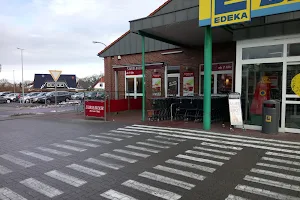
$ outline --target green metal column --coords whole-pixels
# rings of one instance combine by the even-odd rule
[[[145,121],[145,114],[146,98],[145,81],[145,36],[141,35],[142,39],[142,90],[143,94],[142,101],[142,121]]]
[[[203,129],[206,130],[210,130],[211,128],[211,85],[212,65],[212,31],[210,26],[206,26],[208,27],[205,27],[205,35],[204,54],[204,106],[203,125]]]

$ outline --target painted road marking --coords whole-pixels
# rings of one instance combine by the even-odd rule
[[[92,158],[90,158],[84,161],[95,164],[101,166],[116,170],[118,170],[124,167],[124,166],[116,164],[110,163],[100,160]]]
[[[37,153],[24,150],[25,151],[18,151],[21,153],[25,155],[26,155],[42,160],[48,162],[54,160],[53,158],[39,154]]]
[[[113,200],[138,200],[130,196],[119,192],[111,189],[112,190],[109,190],[105,192],[100,195],[101,196],[108,199]]]
[[[2,154],[4,155],[0,155],[0,157],[13,163],[21,166],[26,168],[34,166],[36,164],[30,163],[32,162],[26,161],[24,160],[8,154]]]
[[[24,180],[20,182],[22,184],[29,188],[34,190],[50,198],[56,197],[57,196],[63,194],[63,192],[55,188],[45,184],[35,179],[31,178]]]
[[[183,142],[187,141],[184,139],[180,139],[167,137],[161,136],[155,136],[155,138],[165,139],[171,141]]]
[[[286,158],[299,159],[300,159],[300,156],[293,155],[289,154],[285,154],[272,152],[267,152],[266,155],[277,156]]]
[[[173,164],[176,165],[190,168],[195,169],[196,169],[207,172],[212,173],[217,169],[213,168],[212,168],[204,166],[191,163],[179,161],[177,160],[170,159],[166,161],[165,162],[169,164]]]
[[[127,138],[131,138],[133,137],[129,135],[125,135],[110,133],[98,133],[96,134],[111,136],[122,137]]]
[[[300,169],[294,168],[283,166],[270,164],[264,163],[258,163],[255,165],[266,167],[277,169],[286,170],[286,171],[299,172],[300,174]]]
[[[53,149],[42,147],[37,147],[36,149],[46,152],[61,156],[65,157],[68,156],[72,155],[71,153],[67,153],[67,152],[60,151]]]
[[[241,197],[230,194],[225,200],[248,200],[248,199]]]
[[[69,175],[58,171],[56,170],[52,170],[54,171],[50,171],[44,174],[50,177],[58,180],[73,186],[75,187],[79,187],[87,183],[87,182],[83,180]]]
[[[148,185],[132,180],[129,180],[121,184],[124,186],[126,186],[140,191],[143,192],[150,194],[154,196],[168,200],[177,200],[181,198],[181,196],[175,193],[165,190]]]
[[[113,151],[126,154],[130,155],[135,156],[146,158],[150,156],[150,155],[136,152],[120,149],[114,149]]]
[[[243,149],[244,148],[232,146],[222,145],[211,143],[206,142],[202,142],[201,145],[206,146],[215,147],[225,149],[237,150],[239,151]]]
[[[155,166],[154,169],[155,169],[171,173],[176,174],[190,178],[198,180],[202,180],[201,181],[205,179],[207,177],[191,172],[185,171],[172,168],[159,165]]]
[[[12,172],[13,171],[1,165],[0,166],[0,174],[3,175],[7,174]]]
[[[137,144],[148,146],[153,147],[165,149],[170,148],[169,146],[165,146],[153,144],[151,143],[141,142],[137,142]]]
[[[105,144],[110,144],[113,142],[109,141],[108,141],[96,139],[85,137],[79,137],[77,138],[83,140],[87,141],[100,143]]]
[[[222,156],[217,155],[203,152],[188,150],[187,149],[186,153],[193,154],[195,155],[209,157],[219,159],[226,160],[230,160],[230,157]]]
[[[267,157],[262,157],[262,160],[270,161],[275,162],[287,164],[293,165],[300,166],[300,162],[291,161],[287,160],[279,159]]]
[[[106,136],[94,135],[90,135],[88,136],[99,138],[108,139],[116,141],[122,141],[123,139],[111,137]]]
[[[133,133],[125,131],[113,130],[109,131],[111,132],[120,133],[124,134],[133,135],[137,136],[141,134],[135,133]]]
[[[84,142],[72,140],[67,140],[64,142],[75,144],[84,146],[96,148],[101,146],[99,145],[98,145],[91,143]]]
[[[88,150],[86,149],[81,148],[68,145],[55,143],[54,144],[50,144],[53,146],[66,149],[78,152],[82,152]]]
[[[194,149],[201,150],[205,151],[218,153],[223,154],[230,155],[234,155],[238,154],[235,152],[225,151],[213,149],[206,148],[195,146],[197,147],[193,147]]]
[[[154,153],[158,153],[161,151],[152,149],[136,146],[133,145],[129,145],[125,147],[129,148],[142,151]]]
[[[286,174],[274,172],[273,171],[263,170],[253,168],[252,170],[251,168],[251,172],[260,174],[265,175],[271,176],[279,178],[288,179],[288,180],[299,181],[300,183],[300,177],[296,176],[294,176]]]
[[[250,193],[267,197],[280,200],[300,200],[300,198],[291,196],[278,193],[263,189],[256,188],[248,186],[242,185],[237,185],[235,189],[241,191]]]
[[[120,156],[113,154],[108,153],[104,153],[99,156],[101,156],[114,159],[117,160],[130,163],[136,163],[137,161],[137,160],[125,157]]]
[[[14,192],[8,188],[4,187],[5,188],[0,188],[0,199],[3,200],[27,200],[27,199],[18,194]]]
[[[139,176],[153,180],[164,183],[179,187],[185,189],[190,190],[195,187],[195,185],[182,181],[171,178],[164,176],[149,172],[146,171],[140,174],[139,175]]]
[[[221,166],[224,164],[223,162],[215,161],[207,159],[199,158],[186,155],[184,155],[180,154],[175,157],[179,158],[186,159],[199,162],[207,163],[216,165]]]
[[[106,173],[104,173],[104,172],[93,169],[83,166],[76,164],[72,164],[67,166],[66,167],[80,172],[85,173],[92,176],[96,177],[100,177],[106,175]]]
[[[153,139],[147,139],[147,141],[154,142],[162,144],[173,145],[178,145],[178,143],[170,142],[166,141],[162,141]]]
[[[262,184],[276,187],[281,188],[282,188],[295,191],[300,192],[300,186],[289,184],[277,181],[270,180],[257,177],[249,176],[248,175],[244,177],[244,180],[248,181]]]

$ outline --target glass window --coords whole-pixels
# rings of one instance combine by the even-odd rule
[[[168,96],[175,96],[179,95],[178,92],[179,82],[178,77],[168,77]]]
[[[217,77],[217,93],[220,94],[227,94],[231,92],[232,90],[232,75],[230,74],[218,74]]]
[[[136,78],[136,81],[137,93],[142,93],[142,78]]]
[[[129,93],[134,93],[134,78],[126,78],[126,87],[127,85],[126,92]]]
[[[276,45],[264,46],[247,48],[243,48],[242,53],[242,58],[243,60],[252,59],[268,58],[283,57],[283,44],[279,44],[281,45]]]
[[[288,44],[287,48],[288,50],[288,54],[286,55],[291,56],[300,56],[300,43],[294,43],[292,44]]]
[[[201,94],[204,94],[204,75],[201,75]],[[214,91],[214,75],[212,75],[211,78],[211,92],[213,95]]]
[[[295,94],[291,87],[291,83],[293,78],[298,74],[300,73],[300,65],[287,65],[287,74],[286,89],[286,94],[293,94],[293,95]]]

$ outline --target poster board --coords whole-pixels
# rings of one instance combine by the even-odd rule
[[[152,96],[159,97],[161,96],[161,88],[162,90],[161,85],[162,79],[160,74],[153,74],[152,77]]]
[[[90,100],[86,100],[84,103],[84,111],[85,117],[88,117],[101,118],[105,120],[106,120],[106,101]]]
[[[183,75],[183,96],[193,96],[194,94],[195,87],[194,80],[194,73],[192,72],[184,72]]]
[[[230,122],[232,126],[243,126],[243,119],[241,105],[240,94],[238,93],[230,93],[229,96],[228,100],[229,102],[229,108],[230,118]]]

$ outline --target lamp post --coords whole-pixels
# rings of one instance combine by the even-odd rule
[[[94,44],[101,44],[105,46],[106,47],[108,46],[102,42],[97,41],[93,41]]]
[[[13,70],[13,82],[14,94],[16,93],[15,86],[15,72],[14,74],[15,70]]]
[[[24,49],[20,48],[16,48],[19,50],[20,50],[21,54],[21,58],[22,68],[22,97],[23,95],[22,101],[23,99],[22,103],[24,104],[24,85],[23,70],[23,53]]]

